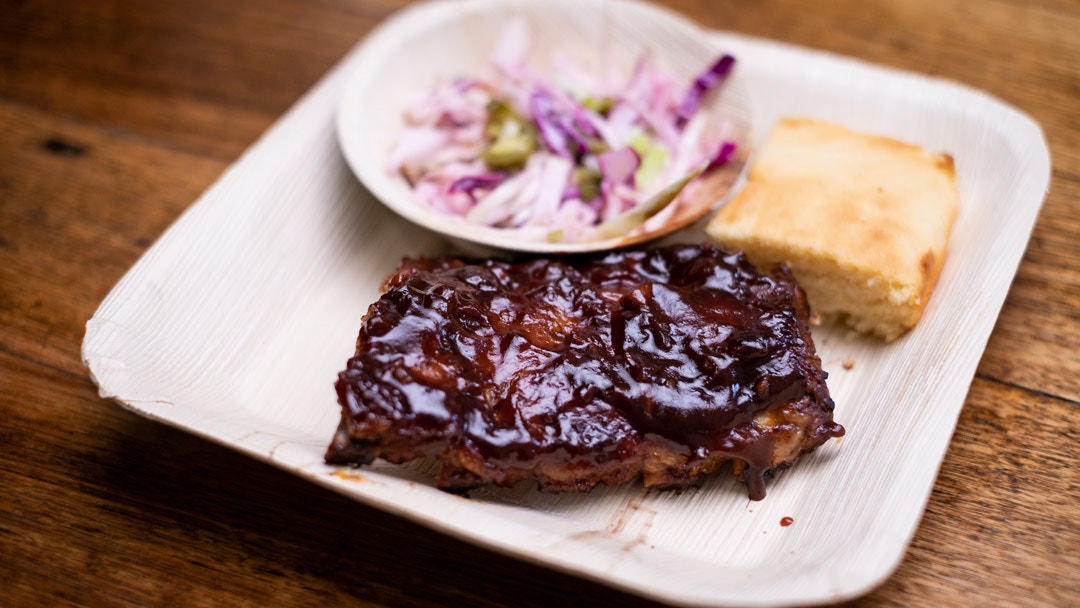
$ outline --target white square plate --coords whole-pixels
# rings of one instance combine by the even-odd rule
[[[920,326],[890,346],[821,327],[814,332],[847,437],[826,444],[769,484],[765,501],[749,503],[745,489],[723,474],[686,493],[644,491],[640,483],[600,488],[588,495],[544,495],[527,486],[476,491],[470,500],[436,490],[430,463],[340,470],[321,460],[340,415],[331,384],[351,353],[362,315],[402,256],[444,252],[440,239],[394,215],[361,188],[341,157],[335,134],[335,107],[357,52],[347,57],[232,166],[159,240],[113,290],[88,324],[82,355],[102,393],[134,411],[227,445],[367,503],[463,539],[662,601],[688,605],[798,605],[840,600],[864,593],[883,581],[899,563],[918,524],[985,345],[1027,243],[1049,180],[1049,154],[1038,124],[1003,103],[965,87],[773,42],[717,33],[717,47],[737,54],[762,137],[780,115],[808,115],[900,139],[955,156],[962,201],[943,274]]]

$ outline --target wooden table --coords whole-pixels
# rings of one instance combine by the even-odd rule
[[[100,397],[79,359],[84,325],[104,296],[147,247],[249,144],[375,24],[406,2],[399,0],[173,0],[28,0],[7,3],[0,13],[0,490],[0,605],[475,605],[479,606],[644,605],[643,600],[490,553],[361,505],[232,451],[127,412]],[[906,559],[891,579],[856,605],[934,606],[1079,605],[1080,590],[1080,192],[1080,5],[1074,0],[740,1],[671,0],[669,4],[709,26],[824,49],[886,65],[953,79],[987,91],[1031,114],[1045,130],[1053,154],[1053,180],[1038,224],[980,366],[926,514]]]

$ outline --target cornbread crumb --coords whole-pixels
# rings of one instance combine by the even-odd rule
[[[893,341],[918,323],[945,261],[948,239],[959,202],[952,157],[944,154],[930,154],[918,147],[887,138],[857,132],[824,121],[788,117],[777,122],[751,167],[747,184],[707,225],[708,236],[724,247],[744,250],[752,262],[762,267],[786,263],[807,293],[810,305],[827,321],[842,321],[858,331]]]

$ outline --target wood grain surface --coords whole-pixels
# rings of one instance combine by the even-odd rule
[[[645,600],[479,549],[346,499],[240,454],[128,412],[99,396],[79,358],[85,323],[115,283],[162,231],[282,113],[373,26],[406,2],[393,0],[81,0],[14,0],[0,10],[0,587],[0,605],[235,606],[444,606],[651,605]],[[1080,606],[1080,129],[1080,4],[1073,0],[739,1],[671,0],[667,4],[708,26],[831,51],[888,66],[952,79],[988,92],[1032,115],[1044,128],[1053,158],[1052,182],[1038,223],[976,376],[923,521],[904,562],[887,582],[852,606]]]

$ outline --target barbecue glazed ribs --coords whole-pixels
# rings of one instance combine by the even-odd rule
[[[325,458],[330,464],[366,464],[379,457],[395,463],[427,457],[442,463],[437,485],[442,489],[463,490],[485,484],[509,485],[532,478],[546,491],[587,491],[598,483],[621,484],[641,474],[646,487],[690,486],[729,461],[755,501],[765,497],[764,477],[845,430],[831,419],[833,406],[810,334],[806,297],[785,268],[761,275],[739,254],[729,254],[709,246],[682,245],[646,251],[618,252],[569,264],[565,259],[539,258],[521,262],[408,259],[384,284],[385,294],[369,308],[357,341],[357,351],[336,383],[343,419]]]

